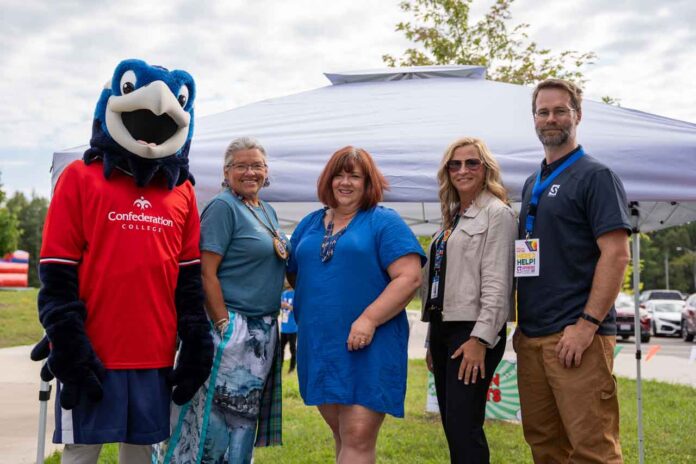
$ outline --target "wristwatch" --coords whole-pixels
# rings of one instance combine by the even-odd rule
[[[601,321],[597,319],[589,314],[585,312],[583,312],[580,317],[580,318],[592,323],[593,324],[599,326],[601,325]]]

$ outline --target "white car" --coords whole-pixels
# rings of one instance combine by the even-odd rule
[[[681,326],[682,312],[685,305],[685,301],[671,300],[649,300],[645,303],[647,312],[651,315],[652,323],[652,328],[654,336],[665,335],[672,335],[681,336]]]

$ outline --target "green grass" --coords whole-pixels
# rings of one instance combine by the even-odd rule
[[[696,441],[693,436],[696,413],[696,389],[647,380],[643,384],[644,414],[645,462],[660,464],[683,464],[696,462]],[[388,416],[381,431],[378,444],[378,463],[448,463],[447,447],[438,416],[425,413],[426,371],[423,361],[413,360],[409,364],[409,372],[405,419],[395,419]],[[285,375],[283,383],[284,403],[284,446],[259,449],[255,452],[255,464],[268,464],[280,462],[285,464],[326,463],[333,462],[333,440],[329,430],[314,407],[306,407],[300,399],[296,375]],[[522,435],[521,425],[495,421],[487,421],[486,431],[491,451],[491,463],[532,463],[530,453]],[[621,407],[621,437],[625,463],[637,463],[636,402],[635,381],[620,378],[619,383],[619,396]],[[117,445],[106,445],[99,463],[117,463]],[[57,454],[46,463],[59,464],[59,458]]]
[[[696,416],[696,388],[651,381],[643,381],[645,460],[650,463],[678,464],[696,462],[696,440],[694,436]],[[381,431],[378,446],[378,463],[437,463],[448,462],[447,447],[438,417],[425,413],[426,373],[423,361],[413,360],[409,362],[409,372],[405,419],[395,419],[388,416]],[[284,377],[284,446],[260,449],[255,452],[255,464],[286,463],[327,463],[333,461],[333,442],[331,433],[314,407],[305,407],[299,395],[296,375]],[[39,340],[43,331],[37,320],[36,305],[36,290],[18,292],[0,291],[0,348],[34,343]],[[518,424],[490,421],[486,426],[492,463],[530,463],[531,456],[523,438],[521,428]],[[621,438],[625,461],[629,463],[637,462],[636,381],[619,378],[619,397],[621,409]],[[117,445],[105,445],[99,463],[117,463]],[[56,453],[45,462],[55,464],[60,463],[60,454]],[[409,305],[409,309],[420,309],[420,302],[415,300]]]
[[[420,314],[421,308],[421,299],[418,297],[416,297],[411,300],[407,306],[406,310],[414,310],[419,312]]]
[[[31,289],[20,291],[0,291],[0,348],[31,344],[38,342],[42,337],[44,332],[38,320],[37,304],[36,303],[38,289]]]

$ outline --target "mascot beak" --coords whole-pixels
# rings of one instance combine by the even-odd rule
[[[106,107],[105,115],[107,129],[112,138],[120,145],[132,153],[143,158],[156,159],[176,154],[187,141],[191,117],[190,113],[183,109],[176,97],[165,83],[161,81],[154,81],[147,85],[124,95],[109,97]]]

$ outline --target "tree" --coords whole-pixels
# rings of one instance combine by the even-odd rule
[[[18,242],[18,247],[29,252],[30,256],[29,263],[29,285],[33,287],[40,286],[37,269],[38,269],[38,259],[41,246],[43,226],[47,212],[48,204],[48,200],[33,193],[29,201],[22,192],[16,192],[13,197],[7,201],[7,209],[16,216],[21,232]]]
[[[420,48],[408,48],[400,59],[388,54],[383,55],[383,61],[389,66],[404,66],[458,64],[486,66],[489,79],[516,84],[532,84],[551,77],[567,79],[580,85],[584,83],[582,68],[593,63],[596,56],[593,52],[582,53],[570,50],[554,54],[548,49],[540,48],[536,42],[530,41],[527,32],[529,25],[523,23],[509,29],[508,23],[511,19],[510,7],[515,0],[496,0],[484,18],[474,24],[469,23],[470,6],[474,0],[407,0],[399,3],[402,10],[413,14],[413,22],[399,22],[395,31],[403,32],[407,39]]]
[[[0,182],[0,257],[8,252],[14,251],[17,246],[19,235],[19,226],[17,218],[4,204],[6,195]]]
[[[666,287],[665,257],[667,257],[669,272],[669,288],[691,293],[696,292],[696,286],[694,280],[694,261],[696,255],[689,250],[696,251],[696,222],[686,224],[641,235],[641,284],[643,289],[660,289]],[[628,269],[627,278],[632,283],[632,269]]]

